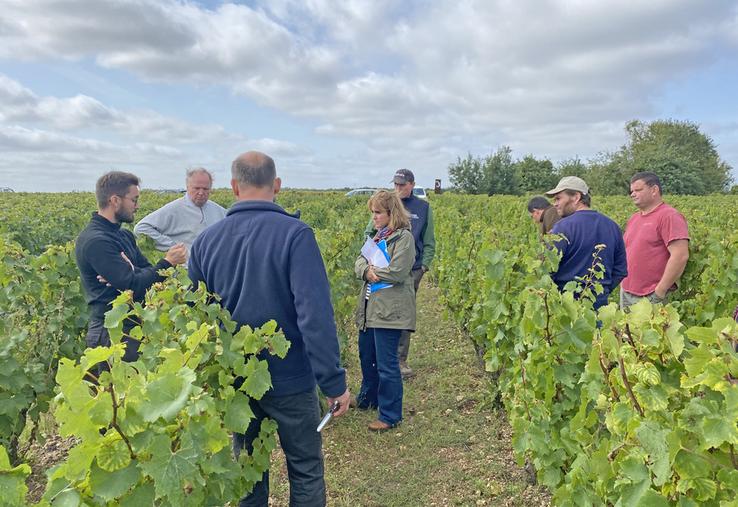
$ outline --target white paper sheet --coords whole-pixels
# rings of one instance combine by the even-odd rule
[[[369,261],[371,265],[381,268],[388,267],[389,263],[381,249],[377,245],[372,238],[368,238],[361,250],[361,254]]]

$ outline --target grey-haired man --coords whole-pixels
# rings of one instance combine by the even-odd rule
[[[184,196],[169,203],[147,215],[135,226],[134,231],[136,235],[145,235],[154,239],[156,250],[165,251],[175,244],[182,243],[186,246],[188,253],[196,237],[206,228],[224,218],[226,211],[223,207],[208,199],[212,188],[213,178],[210,172],[203,168],[196,168],[187,171],[186,178],[187,192]]]

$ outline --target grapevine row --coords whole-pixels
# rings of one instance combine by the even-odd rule
[[[738,329],[730,314],[738,299],[735,250],[726,250],[738,240],[737,234],[715,234],[717,223],[702,224],[686,209],[692,227],[692,244],[697,245],[676,301],[670,306],[653,306],[645,300],[624,315],[614,302],[595,313],[586,297],[577,299],[572,291],[558,292],[549,275],[558,265],[557,253],[539,239],[521,210],[522,200],[452,197],[436,202],[440,242],[437,276],[450,312],[472,337],[496,380],[492,388],[500,395],[514,431],[513,444],[519,461],[533,464],[540,482],[553,489],[555,504],[564,505],[735,505],[738,497],[738,382]],[[631,210],[610,200],[609,205],[620,210],[615,216],[622,224]]]

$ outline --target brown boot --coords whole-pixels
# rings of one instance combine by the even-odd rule
[[[368,426],[369,430],[379,432],[383,432],[391,429],[394,427],[380,420],[376,420],[368,424]]]

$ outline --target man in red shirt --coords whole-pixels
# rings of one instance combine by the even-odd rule
[[[661,183],[657,175],[651,172],[638,172],[631,178],[630,195],[638,210],[628,221],[624,235],[626,251],[628,276],[622,281],[620,302],[621,308],[625,309],[646,297],[653,303],[662,303],[666,301],[668,293],[676,288],[676,283],[683,272],[689,257],[689,239],[687,223],[683,215],[662,201]]]

